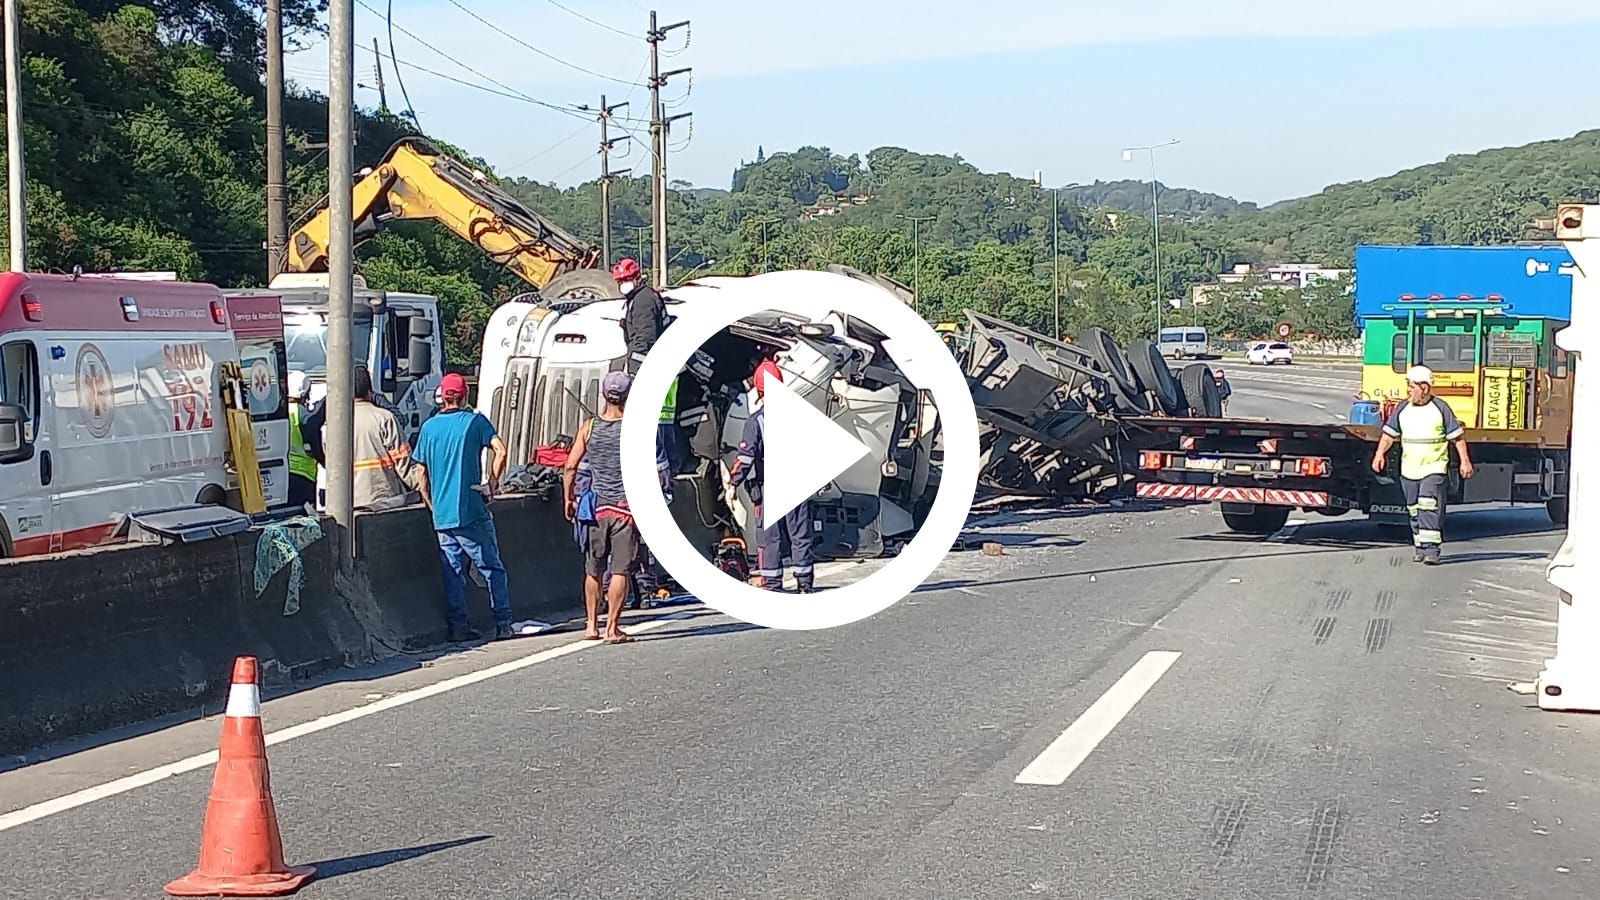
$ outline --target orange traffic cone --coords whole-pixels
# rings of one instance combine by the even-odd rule
[[[299,889],[315,873],[312,867],[287,867],[271,790],[261,718],[257,660],[253,657],[238,657],[235,662],[220,743],[219,756],[203,828],[199,864],[191,874],[165,885],[166,893],[175,896],[262,897],[289,894]]]

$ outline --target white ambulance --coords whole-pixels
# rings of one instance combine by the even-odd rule
[[[282,318],[275,299],[238,306],[237,324],[229,302],[215,286],[157,280],[0,273],[0,556],[20,556],[89,547],[123,537],[130,514],[201,504],[227,504],[232,480],[226,468],[227,436],[219,389],[219,367],[223,361],[242,361],[263,472],[286,472],[288,437]],[[275,474],[268,491],[269,505],[286,503],[287,479]]]

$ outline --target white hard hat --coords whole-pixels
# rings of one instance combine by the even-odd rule
[[[1424,384],[1431,385],[1433,382],[1433,373],[1431,369],[1426,366],[1420,365],[1409,367],[1406,374],[1407,382],[1415,384]]]
[[[302,400],[309,397],[311,384],[304,373],[296,371],[291,371],[288,376],[288,390],[291,397]]]

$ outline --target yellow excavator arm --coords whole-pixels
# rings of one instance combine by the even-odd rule
[[[550,220],[519,203],[484,174],[448,156],[423,139],[409,136],[393,145],[380,164],[357,181],[352,191],[356,244],[371,238],[390,220],[432,220],[476,246],[541,292],[561,276],[582,273],[575,278],[562,278],[563,283],[581,281],[602,292],[609,284],[609,276],[593,271],[600,262],[601,250],[571,235]],[[292,272],[327,272],[331,215],[326,199],[299,223],[290,237],[285,270]]]

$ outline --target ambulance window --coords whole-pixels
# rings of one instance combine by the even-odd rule
[[[0,346],[0,404],[15,405],[23,408],[31,422],[37,423],[37,415],[40,408],[38,363],[35,347],[31,341],[16,341]]]

